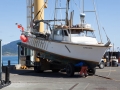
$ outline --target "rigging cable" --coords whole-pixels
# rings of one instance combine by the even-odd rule
[[[58,0],[55,0],[55,9],[54,16],[54,20],[55,20],[56,20],[57,16],[57,12],[56,8],[58,5]],[[54,25],[57,24],[56,21],[55,21],[54,21]]]
[[[98,19],[96,11],[95,3],[94,0],[93,1],[94,9],[95,11],[96,19],[98,27],[100,38],[101,44],[102,42],[102,41],[100,29]]]
[[[47,2],[47,0],[46,1],[40,10],[38,11],[33,20],[34,21],[36,17],[37,17],[39,13],[42,14],[43,10],[44,7]],[[41,12],[41,10],[42,10],[42,11]],[[40,16],[41,18],[41,15]]]
[[[60,10],[61,20],[61,24],[62,22],[62,14],[61,9]],[[60,8],[61,8],[61,0],[60,1]]]
[[[108,41],[110,41],[110,40],[107,35],[105,30],[103,26],[103,29],[107,38]]]

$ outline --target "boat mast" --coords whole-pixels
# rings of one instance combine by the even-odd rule
[[[84,0],[82,0],[82,11],[80,15],[81,23],[82,28],[84,28],[84,22],[85,15],[84,11],[85,13],[84,8]]]
[[[70,0],[67,0],[66,3],[66,19],[65,23],[68,27],[69,23],[68,20],[68,16],[69,4]]]
[[[56,21],[57,15],[57,8],[58,0],[55,0],[55,8],[54,19],[54,25],[56,25]]]
[[[36,14],[37,16],[35,17],[35,20],[44,20],[44,7],[43,6],[44,6],[44,0],[34,0],[34,17]],[[44,23],[43,22],[40,22],[40,28],[39,28],[39,32],[44,32]],[[41,10],[40,13],[38,13],[40,9]],[[38,15],[37,14],[38,14]]]

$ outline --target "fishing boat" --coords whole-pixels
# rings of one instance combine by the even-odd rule
[[[56,62],[60,64],[60,65],[64,65],[68,69],[67,72],[68,76],[72,76],[74,73],[74,69],[75,65],[81,63],[79,62],[83,62],[87,64],[89,68],[90,68],[93,70],[93,74],[95,72],[93,69],[97,66],[103,55],[106,50],[111,47],[109,39],[107,43],[105,43],[105,44],[101,42],[99,43],[96,38],[94,34],[95,31],[93,29],[90,24],[85,23],[85,13],[83,12],[81,12],[80,16],[80,20],[81,22],[76,25],[73,24],[73,12],[71,12],[70,17],[70,19],[68,19],[68,13],[70,0],[66,0],[67,4],[66,5],[66,15],[65,19],[59,20],[60,19],[48,20],[36,20],[34,19],[32,23],[32,30],[30,31],[23,31],[21,35],[22,35],[21,38],[22,41],[21,46],[23,46],[32,49],[36,51],[39,58],[40,58],[39,62],[41,62],[40,60],[44,59],[45,60],[50,63],[54,63]],[[46,31],[45,33],[41,32],[39,32],[39,29],[41,26],[40,22],[46,24],[49,28],[50,33]],[[56,24],[55,22],[59,22],[57,21],[62,21],[66,23],[64,24]],[[37,70],[37,68],[40,68],[40,64],[35,64],[37,63],[36,61],[34,65],[38,65],[34,68]],[[52,22],[54,22],[54,25],[49,24]],[[23,39],[24,37],[25,41]]]

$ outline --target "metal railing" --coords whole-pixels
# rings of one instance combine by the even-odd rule
[[[33,47],[42,49],[47,50],[48,46],[48,45],[50,42],[50,41],[42,39],[41,37],[41,39],[30,37],[28,37],[28,42],[24,42],[24,43]]]

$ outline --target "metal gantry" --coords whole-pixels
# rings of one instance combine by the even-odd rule
[[[32,23],[32,22],[34,15],[34,0],[26,0],[27,8],[27,30],[31,30],[30,23]]]

